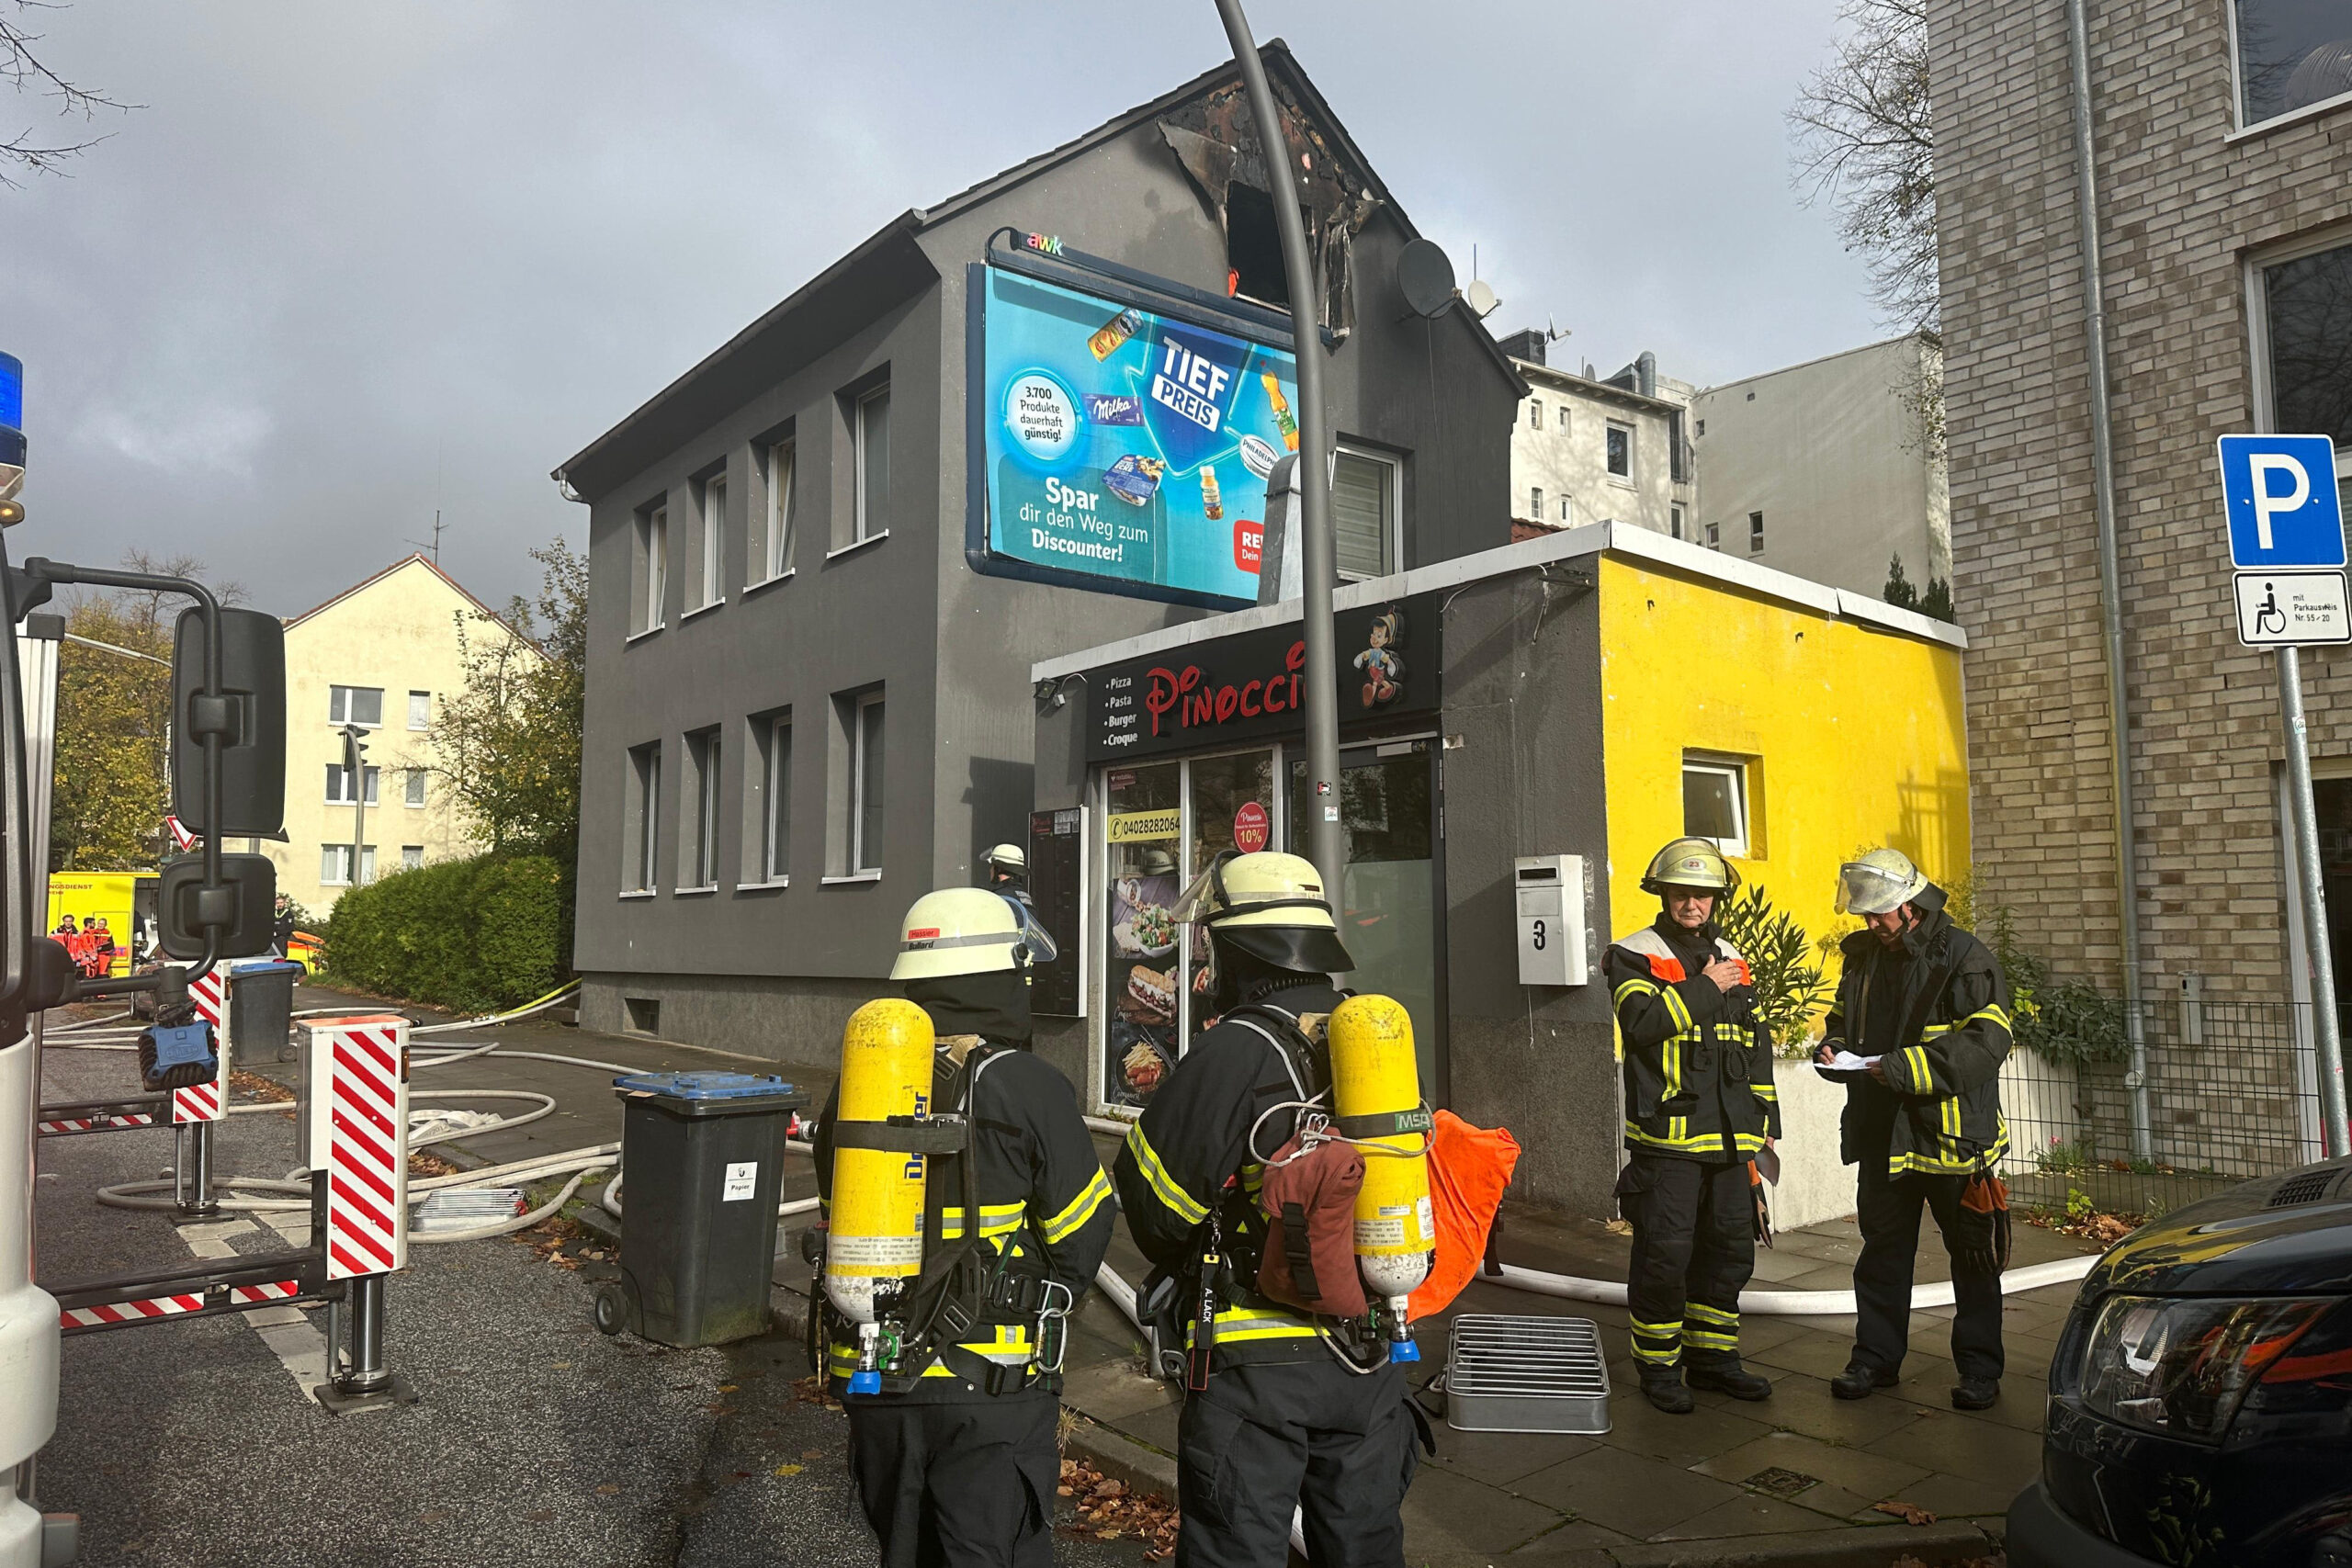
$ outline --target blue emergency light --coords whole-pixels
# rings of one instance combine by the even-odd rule
[[[0,352],[0,502],[11,499],[22,479],[26,445],[23,430],[22,403],[23,367],[16,356]]]

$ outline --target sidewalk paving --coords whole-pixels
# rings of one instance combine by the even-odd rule
[[[2071,1283],[2009,1296],[2004,1309],[2008,1372],[1992,1410],[1965,1414],[1950,1408],[1949,1307],[1915,1311],[1903,1384],[1862,1402],[1835,1401],[1826,1387],[1851,1348],[1852,1316],[1747,1316],[1742,1352],[1776,1382],[1771,1399],[1749,1404],[1702,1393],[1691,1416],[1657,1414],[1638,1393],[1624,1309],[1532,1294],[1480,1280],[1442,1317],[1419,1325],[1422,1383],[1442,1370],[1450,1319],[1460,1312],[1580,1316],[1599,1324],[1610,1363],[1611,1430],[1602,1438],[1458,1432],[1438,1423],[1438,1455],[1422,1467],[1405,1506],[1409,1560],[1443,1568],[1522,1552],[1532,1561],[1602,1565],[1743,1561],[1891,1562],[1905,1551],[1930,1563],[1985,1556],[2010,1500],[2038,1473],[2045,1372],[2075,1289]],[[1073,1320],[1063,1400],[1082,1418],[1071,1441],[1113,1474],[1172,1492],[1181,1391],[1146,1372],[1139,1337],[1106,1297],[1091,1292]],[[503,1162],[618,1138],[622,1112],[605,1073],[571,1066],[492,1057],[416,1075],[417,1087],[530,1089],[557,1097],[559,1112],[528,1126],[467,1142],[464,1162]],[[777,1071],[821,1101],[833,1076],[830,1068],[760,1061],[676,1043],[531,1021],[430,1037],[438,1043],[500,1043],[640,1068]],[[1567,1220],[1515,1202],[1505,1205],[1500,1256],[1513,1264],[1604,1280],[1623,1280],[1630,1242],[1593,1221]],[[1850,1219],[1781,1234],[1758,1260],[1757,1283],[1783,1288],[1848,1290],[1860,1236]],[[797,1332],[805,1320],[808,1278],[794,1219],[779,1237],[774,1304],[781,1325]],[[2064,1235],[2019,1225],[2018,1267],[2086,1251]],[[1922,1225],[1918,1281],[1949,1279],[1949,1265],[1932,1224]],[[1131,1282],[1147,1267],[1121,1228],[1110,1261]],[[1875,1506],[1882,1502],[1905,1503],[1937,1517],[1936,1526],[1911,1526]],[[786,1198],[813,1194],[813,1174],[797,1160],[786,1173]],[[586,1224],[610,1228],[587,1189],[573,1210]],[[338,996],[304,987],[297,1006],[333,1006]],[[277,1064],[247,1064],[259,1072],[287,1076]],[[1097,1135],[1107,1165],[1116,1140]]]

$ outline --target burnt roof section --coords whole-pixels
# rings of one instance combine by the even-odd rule
[[[910,209],[715,350],[552,472],[552,477],[592,502],[773,384],[779,365],[803,364],[841,343],[884,310],[938,282],[938,271],[917,241],[918,235],[1236,79],[1235,66],[1227,59],[1187,82],[1048,151],[965,188],[929,208]],[[1280,37],[1260,46],[1272,83],[1332,145],[1411,238],[1419,234]],[[1527,383],[1458,297],[1453,306],[1501,375],[1524,397]]]

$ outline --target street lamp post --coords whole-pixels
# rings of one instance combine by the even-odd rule
[[[1274,210],[1292,313],[1299,407],[1303,550],[1301,558],[1304,624],[1308,810],[1308,858],[1316,864],[1335,909],[1342,900],[1346,852],[1340,814],[1336,642],[1331,614],[1336,566],[1329,500],[1331,454],[1322,386],[1321,353],[1313,271],[1281,116],[1239,0],[1216,0],[1252,112]]]
[[[364,827],[366,807],[364,758],[367,747],[362,738],[363,732],[356,725],[346,725],[344,729],[346,777],[354,792],[355,812],[355,838],[352,845],[351,885],[355,889],[363,885]]]

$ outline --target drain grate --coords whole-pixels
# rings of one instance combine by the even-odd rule
[[[1819,1483],[1818,1479],[1783,1467],[1771,1467],[1748,1477],[1740,1484],[1783,1499],[1792,1497]]]
[[[1598,1328],[1589,1319],[1467,1314],[1453,1320],[1446,1382],[1448,1426],[1460,1430],[1544,1432],[1596,1436],[1609,1432],[1609,1379]]]

